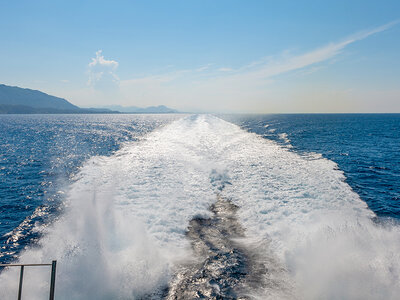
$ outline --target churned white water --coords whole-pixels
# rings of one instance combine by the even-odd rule
[[[185,235],[190,220],[196,216],[210,216],[209,206],[217,200],[217,192],[239,206],[237,213],[247,237],[240,242],[257,251],[261,260],[265,255],[265,262],[275,261],[267,277],[285,278],[284,282],[289,293],[278,291],[283,287],[265,284],[253,295],[262,299],[290,296],[303,299],[396,299],[400,293],[400,226],[389,224],[375,224],[371,219],[375,216],[345,182],[345,177],[336,164],[316,154],[301,156],[273,142],[243,130],[237,126],[212,116],[202,115],[183,118],[151,133],[142,141],[126,145],[111,157],[94,157],[87,161],[69,191],[63,214],[51,225],[37,229],[45,233],[38,245],[23,252],[20,262],[37,263],[58,259],[56,299],[128,299],[153,296],[168,285],[180,261],[191,257],[192,251]],[[23,293],[27,299],[45,299],[48,291],[49,269],[31,269],[26,270]],[[8,270],[0,274],[0,299],[14,299],[17,291],[18,270]],[[214,182],[216,174],[227,184],[221,190]]]

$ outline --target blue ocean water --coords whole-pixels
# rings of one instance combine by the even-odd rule
[[[121,147],[124,142],[138,139],[152,130],[177,118],[176,116],[160,115],[30,115],[2,115],[0,119],[0,196],[0,257],[3,262],[8,262],[17,255],[19,250],[36,239],[39,234],[29,231],[35,222],[43,222],[43,218],[50,216],[57,210],[67,187],[84,161],[95,155],[110,155]],[[298,115],[224,115],[223,118],[238,125],[244,129],[275,141],[299,153],[319,153],[338,164],[339,168],[344,172],[348,183],[378,216],[400,218],[400,114],[300,114]],[[18,234],[9,235],[14,229]]]
[[[237,124],[245,129],[277,142],[299,153],[307,154],[311,152],[318,153],[338,164],[339,169],[343,171],[350,186],[368,205],[378,216],[400,219],[400,114],[291,114],[289,115],[253,115],[227,116],[226,119]]]
[[[182,115],[0,115],[0,262],[46,262],[50,259],[58,259],[58,299],[93,299],[166,298],[166,289],[170,296],[201,292],[228,295],[259,293],[261,298],[290,299],[295,295],[300,299],[348,299],[352,298],[395,299],[400,291],[398,280],[400,276],[399,175],[400,115],[194,115],[187,117]],[[47,292],[46,283],[48,275],[44,272],[28,277],[24,283],[31,299],[41,299]],[[0,272],[0,298],[13,299],[17,288],[15,271],[8,269]],[[191,258],[196,252],[200,258],[205,254],[205,264],[179,265],[183,258]],[[243,244],[232,241],[231,236],[249,239]]]
[[[119,149],[124,142],[139,140],[145,134],[177,118],[173,115],[25,115],[0,115],[0,250],[0,262],[5,263],[17,257],[20,250],[38,238],[38,233],[31,230],[35,222],[41,222],[57,214],[66,189],[74,179],[74,175],[78,172],[84,161],[93,156],[103,155],[107,156]]]

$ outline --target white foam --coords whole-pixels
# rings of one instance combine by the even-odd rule
[[[290,143],[290,139],[288,137],[287,133],[281,133],[280,135],[279,133],[279,138],[284,141],[284,142],[288,144]]]
[[[284,265],[292,278],[296,290],[294,294],[303,299],[395,299],[400,293],[400,227],[388,224],[384,227],[375,225],[371,218],[375,216],[345,182],[345,177],[336,164],[318,155],[301,156],[272,142],[261,138],[255,134],[251,135],[231,126],[230,132],[236,137],[235,144],[229,147],[227,165],[232,184],[225,188],[223,195],[230,198],[241,207],[239,214],[250,238],[254,240],[268,240],[272,251]]]
[[[40,230],[47,232],[37,248],[26,250],[21,256],[21,262],[38,263],[58,259],[56,299],[122,299],[143,296],[166,284],[177,261],[192,254],[184,234],[190,219],[195,215],[209,216],[208,206],[216,200],[215,194],[221,190],[224,195],[240,206],[239,215],[252,245],[259,245],[261,255],[267,240],[268,253],[273,255],[287,271],[298,297],[306,299],[379,298],[393,298],[400,293],[399,281],[400,275],[400,232],[397,226],[378,227],[370,220],[374,215],[344,181],[343,173],[338,170],[336,164],[319,156],[312,159],[298,155],[273,142],[244,131],[237,126],[212,116],[193,116],[184,118],[153,132],[140,142],[127,144],[111,157],[94,157],[85,164],[69,191],[65,211],[56,223]],[[49,273],[28,271],[25,277],[24,292],[30,300],[46,297]],[[0,299],[15,299],[18,272],[6,271],[0,275]],[[223,188],[214,181],[231,182]],[[265,296],[273,294],[271,288],[265,291]]]

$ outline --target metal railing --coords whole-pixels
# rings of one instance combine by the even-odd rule
[[[51,266],[51,272],[50,291],[49,300],[54,300],[55,285],[56,271],[56,265],[57,261],[53,260],[51,264],[0,264],[0,267],[20,267],[20,276],[19,281],[18,296],[17,300],[21,300],[22,294],[23,275],[25,266],[26,267],[35,266]]]

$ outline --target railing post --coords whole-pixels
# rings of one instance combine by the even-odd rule
[[[21,300],[22,294],[22,287],[23,279],[24,267],[23,264],[20,268],[20,276],[19,285],[18,296],[18,300]]]
[[[51,276],[50,289],[50,293],[49,300],[54,300],[55,288],[56,269],[56,265],[57,261],[55,260],[52,261]]]
[[[55,289],[56,269],[56,265],[57,261],[53,260],[51,264],[34,264],[36,263],[30,264],[18,264],[20,263],[14,264],[1,264],[0,262],[0,267],[20,267],[20,275],[18,291],[18,300],[21,300],[22,296],[22,287],[23,283],[24,267],[27,266],[35,267],[38,266],[51,266],[51,271],[50,290],[50,294],[49,298],[50,300],[54,300],[55,294]]]

